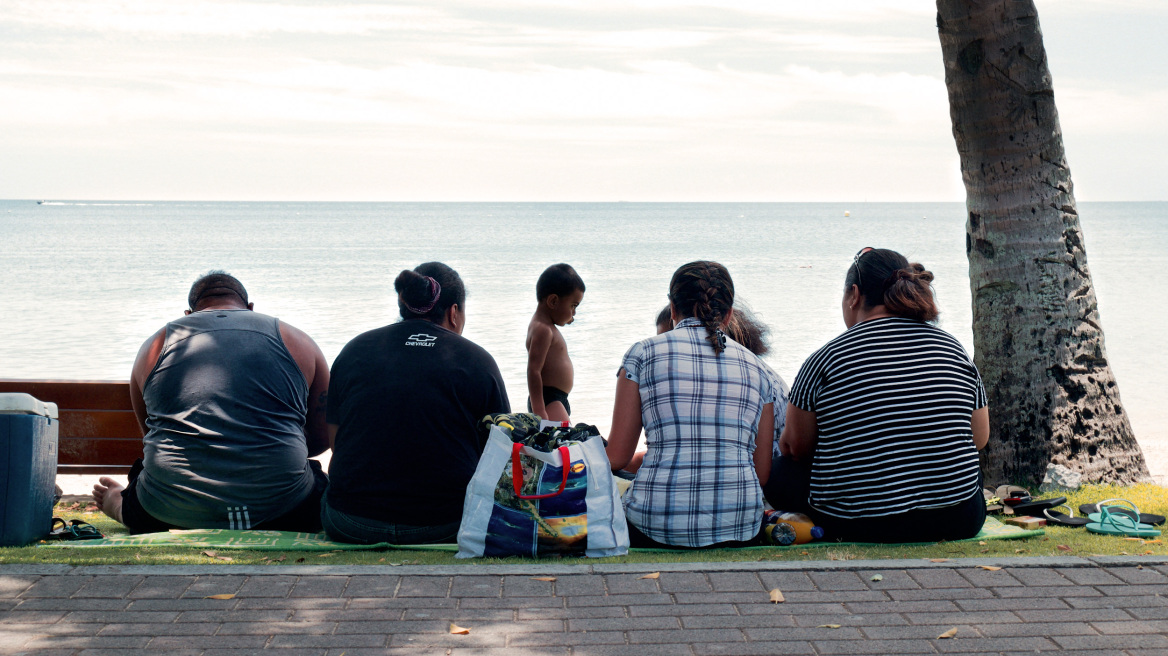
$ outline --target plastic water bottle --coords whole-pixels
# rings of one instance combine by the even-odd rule
[[[763,531],[767,541],[773,544],[784,546],[796,544],[803,544],[823,537],[824,533],[822,528],[815,525],[809,517],[801,513],[786,513],[779,511],[767,511],[764,516],[764,526]]]

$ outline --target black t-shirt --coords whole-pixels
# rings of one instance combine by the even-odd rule
[[[348,343],[333,363],[327,403],[327,423],[339,425],[330,466],[329,505],[345,513],[376,520],[421,526],[431,526],[459,521],[467,486],[474,473],[485,443],[475,430],[480,419],[487,414],[511,412],[505,386],[495,360],[480,346],[426,320],[408,320],[366,332]]]

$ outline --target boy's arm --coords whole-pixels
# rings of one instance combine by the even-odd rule
[[[542,371],[552,342],[552,332],[549,326],[537,324],[532,328],[528,350],[527,381],[532,412],[544,419],[548,418],[542,391],[543,387]]]

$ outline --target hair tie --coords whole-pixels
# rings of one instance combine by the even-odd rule
[[[714,335],[720,349],[725,351],[726,345],[726,341],[727,337],[725,333],[720,329],[715,329]]]
[[[411,313],[419,315],[424,315],[430,312],[436,306],[441,294],[441,286],[433,277],[427,276],[426,278],[429,282],[429,286],[432,297],[426,305],[419,307],[412,306],[403,299],[403,304]]]

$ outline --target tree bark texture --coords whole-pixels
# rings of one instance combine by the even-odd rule
[[[1065,154],[1037,12],[1033,0],[938,0],[938,23],[955,140],[960,156],[968,213],[966,244],[972,289],[975,360],[985,382],[990,403],[991,439],[982,457],[988,482],[1039,483],[1049,463],[1061,464],[1083,473],[1087,481],[1129,483],[1146,478],[1149,473],[1125,412],[1109,364]]]

